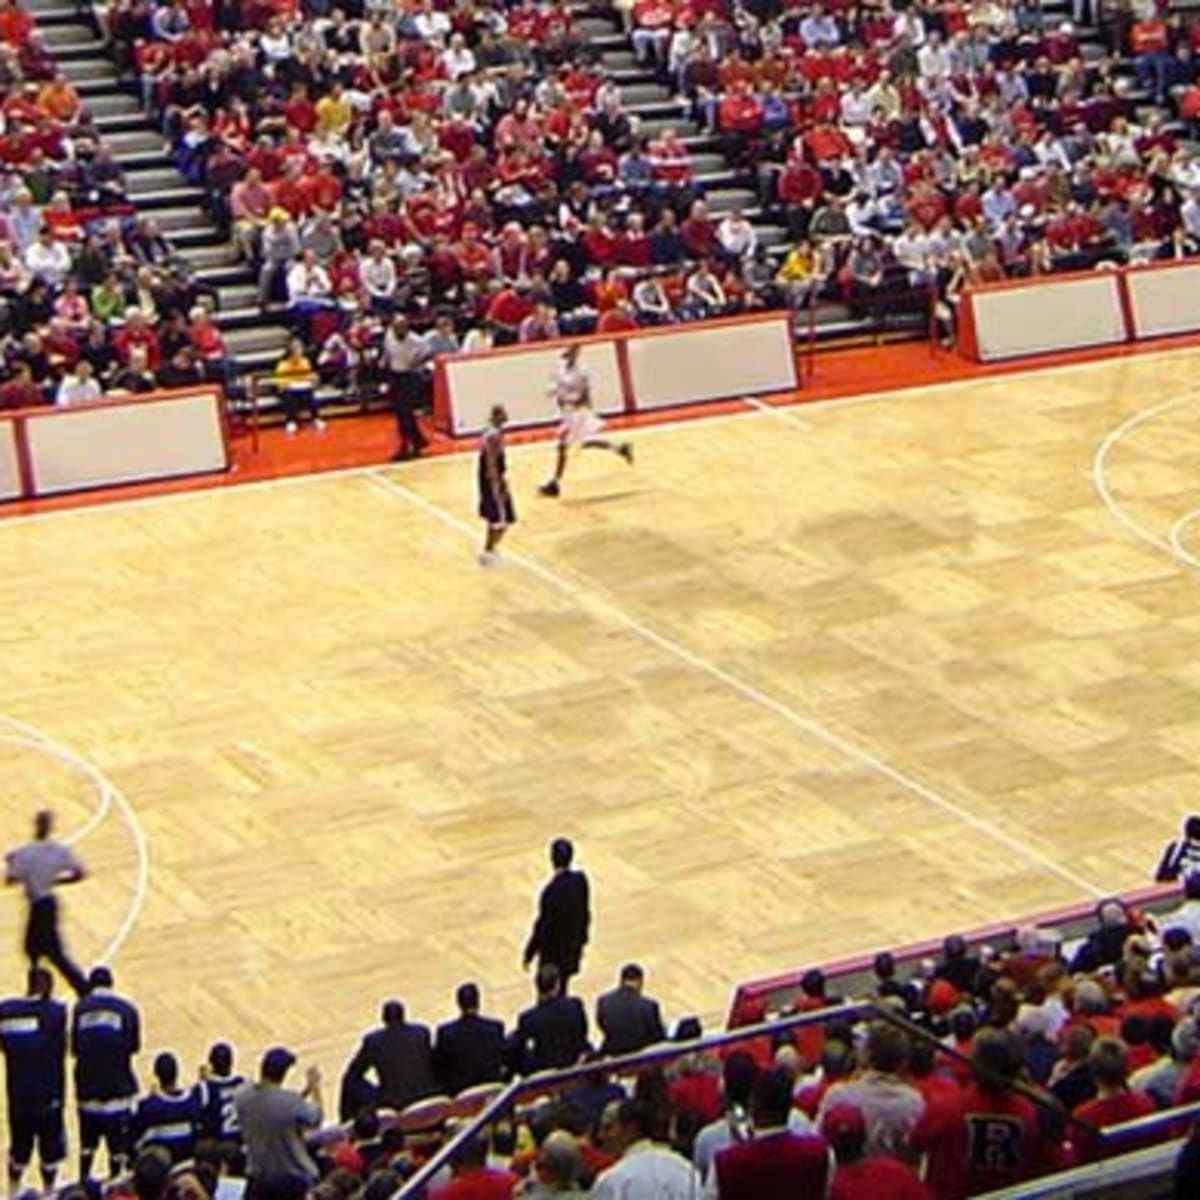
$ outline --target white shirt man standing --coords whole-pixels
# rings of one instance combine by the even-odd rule
[[[659,1200],[695,1200],[700,1194],[701,1182],[695,1170],[688,1161],[665,1145],[652,1140],[653,1114],[644,1102],[630,1099],[620,1103],[615,1122],[615,1142],[621,1149],[621,1159],[599,1175],[591,1191],[592,1200],[645,1200],[649,1197]]]

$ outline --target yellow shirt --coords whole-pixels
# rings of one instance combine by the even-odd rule
[[[777,273],[777,282],[782,283],[800,282],[811,278],[813,271],[813,258],[810,252],[797,247],[791,250]]]
[[[349,128],[353,115],[351,106],[344,96],[339,99],[329,96],[323,96],[315,105],[318,131],[322,133],[339,133]]]
[[[316,377],[310,362],[304,354],[294,356],[286,355],[280,359],[274,369],[274,376],[277,383],[283,386],[298,384],[312,384],[316,382]]]

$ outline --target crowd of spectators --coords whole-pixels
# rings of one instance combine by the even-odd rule
[[[659,1004],[646,994],[643,969],[630,963],[590,1014],[551,965],[538,968],[535,1001],[511,1026],[483,1014],[479,988],[466,983],[457,990],[458,1016],[431,1030],[390,1000],[342,1074],[336,1128],[322,1103],[320,1075],[310,1070],[303,1094],[284,1090],[295,1057],[279,1046],[265,1053],[255,1085],[236,1073],[232,1048],[218,1042],[194,1085],[183,1081],[176,1057],[164,1051],[154,1059],[154,1087],[132,1109],[134,1171],[116,1192],[139,1200],[240,1200],[274,1200],[386,1200],[436,1152],[489,1086],[546,1069],[580,1066],[574,1083],[527,1101],[464,1145],[430,1185],[431,1200],[572,1195],[607,1200],[653,1182],[663,1200],[762,1200],[766,1196],[956,1200],[1184,1134],[1185,1121],[1110,1144],[1100,1136],[1106,1128],[1200,1098],[1200,874],[1187,877],[1179,906],[1151,918],[1115,899],[1099,905],[1093,930],[1071,942],[1049,927],[1024,927],[1002,952],[948,936],[938,957],[900,967],[888,952],[875,957],[872,979],[841,997],[818,968],[805,973],[789,1012],[815,1014],[867,999],[893,1016],[850,1019],[837,1010],[826,1021],[748,1038],[707,1054],[688,1053],[636,1072],[614,1072],[609,1059],[661,1044],[668,1035]],[[102,968],[98,989],[78,1011],[130,1010]],[[1200,1132],[1179,1157],[1179,1196],[1196,1194]],[[671,1037],[689,1041],[701,1033],[695,1017],[680,1018]],[[747,1011],[740,1018],[753,1024],[767,1013]]]
[[[1200,246],[1200,176],[1189,139],[1200,105],[1194,58],[1200,23],[1147,5],[1078,14],[1104,23],[1086,46],[1071,22],[1046,18],[1037,0],[781,4],[776,0],[637,0],[612,6],[637,60],[671,94],[646,126],[566,2],[314,0],[115,0],[99,12],[112,52],[168,139],[173,160],[254,272],[260,307],[279,310],[299,338],[312,376],[355,388],[379,361],[385,327],[399,313],[420,333],[439,327],[438,352],[706,317],[828,296],[870,313],[896,295],[941,293],[940,315],[949,331],[956,294],[967,283],[1117,261],[1192,256]],[[4,403],[87,399],[98,390],[236,377],[213,312],[217,293],[200,288],[152,221],[126,205],[121,167],[89,124],[74,87],[59,77],[27,15],[13,1],[3,30],[0,285],[6,316]],[[690,146],[671,125],[697,123],[755,196],[754,206],[710,214]],[[772,220],[788,230],[782,259],[770,255],[761,231]]]

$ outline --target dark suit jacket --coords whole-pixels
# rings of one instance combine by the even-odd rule
[[[560,1068],[575,1064],[588,1049],[586,1012],[579,998],[559,995],[553,998],[541,1000],[520,1015],[517,1027],[509,1041],[509,1061],[514,1071],[524,1074],[550,1068]]]
[[[367,1034],[347,1069],[347,1081],[364,1082],[367,1074],[374,1070],[378,1083],[378,1105],[400,1109],[417,1100],[436,1093],[432,1064],[431,1040],[429,1030],[424,1026],[407,1022],[402,1025],[383,1027]]]
[[[568,870],[556,872],[540,894],[538,915],[525,950],[526,962],[536,956],[541,964],[549,963],[557,966],[565,978],[578,972],[583,949],[588,939],[590,923],[589,888],[588,881],[582,871]]]
[[[618,1055],[634,1052],[665,1038],[666,1034],[657,1002],[642,995],[634,988],[620,986],[599,998],[597,1005],[597,1023],[605,1036],[599,1051],[606,1055]]]
[[[441,1091],[452,1096],[475,1085],[502,1079],[505,1044],[504,1026],[500,1021],[476,1015],[463,1016],[438,1027],[433,1062],[435,1075]]]

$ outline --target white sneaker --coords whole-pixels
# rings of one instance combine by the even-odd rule
[[[296,421],[288,421],[285,426],[285,433],[290,436],[296,434],[298,427]]]
[[[318,432],[323,431],[326,427],[326,422],[318,417],[313,420],[313,429]]]
[[[489,551],[484,551],[479,554],[478,559],[480,565],[486,568],[490,568],[496,565],[498,560],[498,556],[495,552]]]

